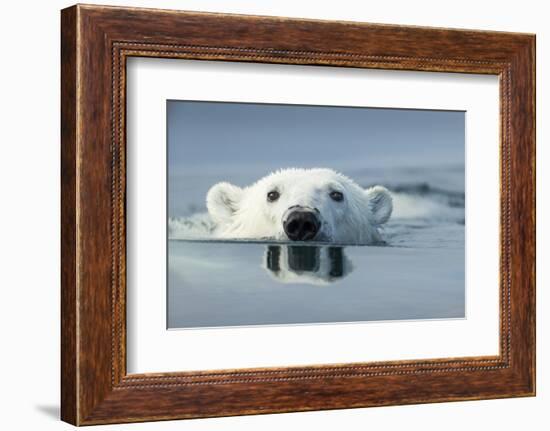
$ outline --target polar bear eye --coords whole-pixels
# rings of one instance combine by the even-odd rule
[[[277,191],[270,191],[267,195],[267,199],[269,202],[273,202],[279,199],[280,195],[281,194]]]
[[[329,195],[333,200],[338,202],[342,201],[344,197],[343,193],[342,193],[338,191],[331,191]]]

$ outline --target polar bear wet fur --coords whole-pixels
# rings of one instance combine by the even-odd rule
[[[351,244],[373,244],[383,241],[377,228],[388,221],[393,210],[392,198],[388,190],[380,185],[366,189],[362,188],[349,178],[331,169],[322,168],[310,169],[290,169],[280,170],[262,178],[250,186],[241,188],[226,182],[217,183],[208,192],[206,201],[209,214],[215,225],[213,232],[214,237],[230,239],[265,239],[303,241],[316,241]]]

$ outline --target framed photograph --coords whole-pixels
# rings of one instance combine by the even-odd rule
[[[83,425],[528,396],[535,395],[535,35],[524,34],[81,5],[62,10],[62,113],[62,349],[61,419]]]

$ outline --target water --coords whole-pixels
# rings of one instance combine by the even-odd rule
[[[465,256],[464,165],[454,166],[414,168],[382,168],[344,172],[364,187],[377,184],[385,185],[394,195],[394,213],[382,231],[386,246],[356,246],[313,244],[298,246],[294,243],[251,241],[216,241],[208,238],[207,228],[192,233],[184,224],[171,224],[168,252],[168,327],[173,329],[205,327],[378,321],[385,320],[463,318],[465,314]],[[204,209],[204,190],[216,182],[212,178],[190,176],[179,179],[178,184],[192,184],[195,193],[178,194],[178,213],[171,212],[171,216],[197,217]],[[250,184],[253,173],[243,174],[241,185]]]

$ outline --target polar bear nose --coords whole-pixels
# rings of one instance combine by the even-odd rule
[[[316,211],[308,208],[296,206],[291,208],[286,218],[283,223],[284,230],[289,239],[293,241],[303,241],[312,240],[318,233],[320,226],[320,222]]]

